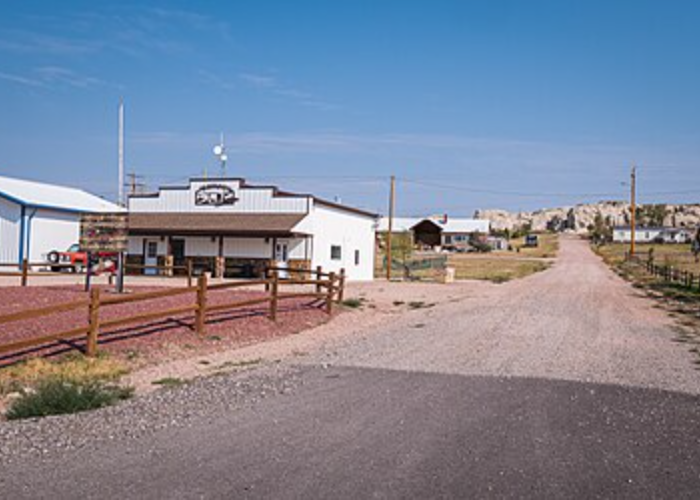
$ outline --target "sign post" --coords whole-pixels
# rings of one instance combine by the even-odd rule
[[[81,227],[80,244],[81,250],[85,251],[88,268],[86,274],[86,291],[90,288],[93,260],[97,262],[106,258],[116,259],[115,265],[116,269],[117,281],[116,285],[118,293],[122,293],[123,289],[125,261],[124,255],[127,250],[128,234],[128,217],[126,213],[105,213],[101,214],[86,214],[81,217]]]

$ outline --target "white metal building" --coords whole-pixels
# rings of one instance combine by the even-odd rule
[[[190,258],[198,268],[216,272],[218,265],[225,276],[258,274],[273,261],[280,267],[297,268],[314,268],[321,265],[327,271],[339,272],[343,267],[349,280],[373,280],[375,230],[377,217],[372,213],[321,199],[312,195],[284,192],[273,186],[253,186],[238,178],[220,178],[208,179],[194,178],[186,186],[162,187],[156,193],[131,195],[128,202],[129,216],[129,244],[128,257],[131,263],[161,266],[168,258],[177,267]]]
[[[121,207],[79,189],[5,177],[0,177],[0,263],[20,263],[25,258],[32,262],[45,262],[47,253],[53,250],[65,251],[71,244],[78,243],[80,231],[80,215],[86,213],[123,212]]]

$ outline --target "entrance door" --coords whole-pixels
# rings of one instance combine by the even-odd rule
[[[277,242],[275,248],[275,259],[277,267],[281,269],[279,272],[279,277],[285,279],[289,277],[289,272],[287,271],[289,263],[288,262],[288,243],[284,242]]]
[[[185,239],[176,239],[172,238],[171,241],[171,251],[173,258],[173,265],[177,267],[186,265],[185,254]]]
[[[144,266],[158,266],[158,240],[146,240],[145,243]],[[154,275],[158,274],[158,270],[155,268],[144,268],[144,275]]]

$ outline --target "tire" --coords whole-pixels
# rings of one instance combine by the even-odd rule
[[[56,251],[52,251],[48,253],[47,258],[48,262],[54,264],[58,264],[59,262],[60,256],[58,252]]]

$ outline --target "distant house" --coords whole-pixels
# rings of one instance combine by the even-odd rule
[[[655,227],[638,227],[635,231],[635,241],[639,243],[660,243],[679,244],[688,243],[693,240],[694,233],[693,229],[685,228]],[[613,241],[622,243],[631,242],[631,228],[627,226],[613,228]]]
[[[411,229],[414,235],[414,242],[418,245],[434,248],[437,247],[453,247],[466,246],[473,235],[478,234],[487,235],[490,230],[490,224],[489,220],[450,218],[446,216],[442,218],[430,218],[424,219],[414,225]]]

